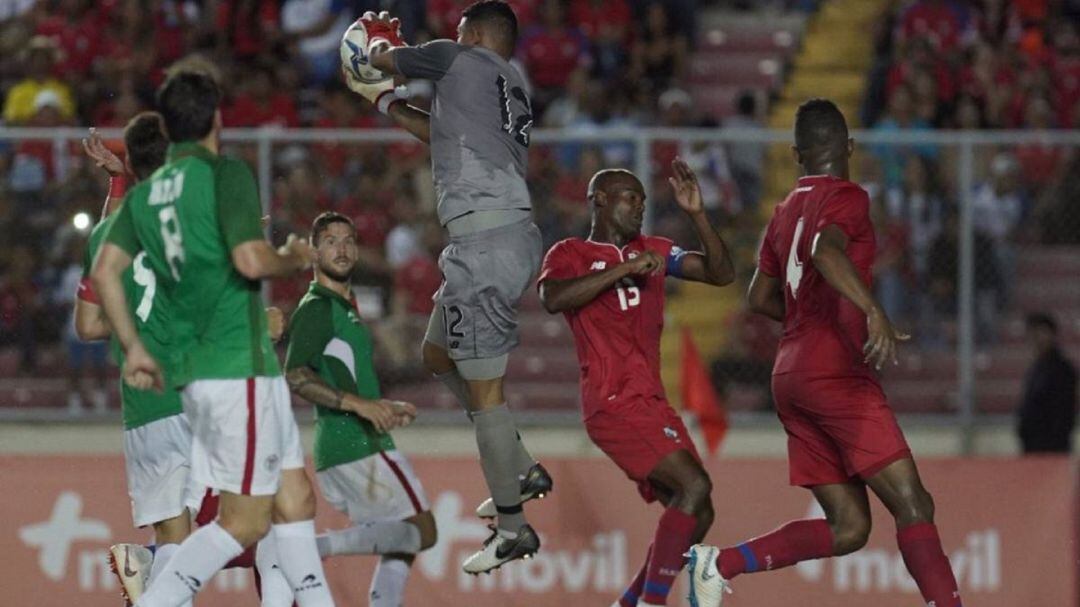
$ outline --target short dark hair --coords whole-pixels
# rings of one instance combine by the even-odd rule
[[[124,143],[131,168],[134,172],[137,179],[141,181],[146,178],[165,162],[169,141],[165,134],[161,116],[155,112],[146,111],[138,114],[129,121],[124,130]]]
[[[157,96],[158,109],[164,122],[166,133],[170,140],[176,143],[201,140],[209,134],[213,127],[214,115],[221,100],[221,90],[210,75],[193,71],[181,71],[174,74],[158,89]]]
[[[310,239],[312,246],[317,246],[319,237],[331,224],[338,223],[343,223],[348,225],[351,229],[356,230],[353,221],[348,217],[340,213],[333,211],[326,211],[317,216],[314,220],[312,224]]]
[[[815,98],[807,101],[799,106],[796,113],[795,128],[795,147],[802,152],[823,148],[838,147],[842,149],[846,147],[849,137],[847,123],[842,113],[832,101],[820,98]]]
[[[516,46],[518,35],[518,23],[515,13],[509,4],[502,0],[481,0],[469,6],[463,11],[462,15],[471,25],[491,27],[501,38],[508,51],[512,53]]]
[[[1056,335],[1058,328],[1056,321],[1050,314],[1042,312],[1036,312],[1028,315],[1026,319],[1026,325],[1029,330],[1041,328],[1046,329],[1052,334]]]

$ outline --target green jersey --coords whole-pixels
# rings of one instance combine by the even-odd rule
[[[165,164],[128,193],[123,206],[108,233],[107,240],[133,255],[142,250],[169,305],[172,318],[170,340],[172,386],[182,386],[195,379],[226,379],[280,375],[280,368],[267,332],[266,319],[260,296],[260,281],[243,278],[233,267],[231,252],[240,243],[262,239],[261,212],[255,180],[248,166],[238,159],[216,155],[197,143],[171,144]]]
[[[290,336],[285,363],[287,370],[306,366],[314,370],[329,385],[336,389],[370,400],[380,399],[380,389],[373,363],[373,344],[369,330],[361,321],[352,303],[332,290],[312,282],[307,294],[302,298],[290,321]],[[316,420],[314,454],[316,469],[320,470],[367,457],[375,453],[395,449],[391,434],[378,432],[369,422],[350,412],[316,406]]]
[[[157,292],[155,274],[145,265],[145,253],[139,253],[122,277],[125,294],[139,334],[148,351],[158,360],[165,360],[167,352],[165,346],[169,332],[169,324],[166,301]],[[174,390],[166,390],[160,394],[154,391],[134,389],[121,379],[120,388],[124,430],[130,430],[154,421],[182,413],[182,403],[179,393]],[[105,240],[106,232],[116,216],[115,212],[97,224],[91,232],[83,262],[83,279],[88,278],[95,258]],[[123,365],[123,351],[113,336],[110,340],[111,349],[118,365]]]

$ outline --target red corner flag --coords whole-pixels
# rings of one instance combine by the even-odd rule
[[[683,408],[695,414],[704,435],[709,454],[713,455],[717,452],[728,428],[728,424],[726,411],[714,387],[693,341],[689,328],[683,326],[681,349],[681,391]]]

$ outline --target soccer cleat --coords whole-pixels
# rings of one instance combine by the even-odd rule
[[[702,544],[696,544],[685,554],[689,559],[687,570],[690,577],[690,589],[688,598],[691,607],[721,607],[724,593],[731,594],[732,590],[729,582],[721,576],[717,568],[717,558],[720,552],[716,547]]]
[[[118,544],[110,547],[108,559],[110,567],[120,582],[122,594],[126,601],[133,605],[144,592],[153,560],[153,553],[144,546],[136,544]]]
[[[507,538],[500,535],[494,525],[489,526],[493,533],[484,543],[483,548],[466,559],[463,565],[463,570],[467,573],[474,575],[490,572],[513,560],[530,558],[540,549],[540,539],[531,526],[526,524],[520,528],[516,537],[512,538]]]
[[[526,475],[520,480],[521,492],[521,503],[534,499],[542,499],[553,490],[553,480],[542,464],[536,463],[531,467]],[[497,516],[497,510],[492,498],[488,498],[476,508],[475,514],[480,518],[492,519]]]

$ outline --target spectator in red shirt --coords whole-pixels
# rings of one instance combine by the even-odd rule
[[[559,0],[545,0],[542,10],[542,24],[533,27],[528,30],[519,44],[519,53],[534,86],[533,103],[539,108],[543,108],[558,95],[566,84],[572,71],[587,61],[588,41],[578,29],[567,25],[562,5]]]
[[[1064,150],[1063,146],[1038,143],[1020,144],[1016,149],[1016,156],[1020,166],[1021,179],[1027,189],[1036,193],[1051,185],[1056,179],[1064,157]],[[1045,130],[1053,128],[1054,112],[1048,99],[1041,96],[1032,96],[1026,104],[1024,128],[1032,130]]]
[[[254,127],[272,125],[284,127],[296,127],[300,125],[299,115],[293,97],[282,87],[276,86],[273,69],[265,65],[256,65],[249,68],[242,68],[237,72],[248,75],[240,91],[223,111],[224,124],[229,127]]]
[[[217,5],[216,22],[216,42],[219,50],[228,52],[238,60],[243,60],[264,54],[279,41],[281,35],[280,22],[280,3],[273,0],[221,0]]]
[[[107,22],[103,18],[102,7],[93,7],[89,0],[62,0],[58,10],[50,12],[48,16],[37,25],[37,33],[57,40],[63,52],[61,61],[56,65],[54,73],[68,80],[87,75],[99,53],[99,43]]]
[[[912,40],[918,38],[926,38],[940,51],[949,51],[955,48],[959,42],[963,25],[966,20],[966,13],[962,7],[945,0],[918,0],[905,11],[900,20],[900,35],[902,40]]]

